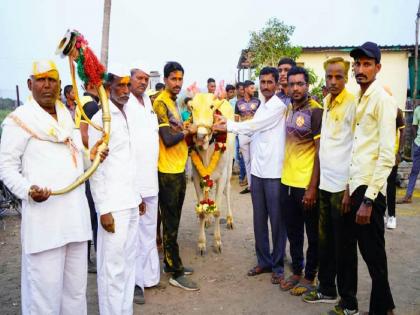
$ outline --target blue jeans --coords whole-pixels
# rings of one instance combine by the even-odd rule
[[[415,188],[417,177],[420,171],[420,146],[417,146],[414,142],[413,144],[413,162],[412,169],[410,173],[409,180],[406,193],[406,197],[412,198],[411,197]]]
[[[235,158],[239,166],[240,171],[239,178],[242,182],[246,176],[246,170],[244,161],[242,155],[239,150],[239,143],[238,136],[236,136],[235,140],[235,144],[236,154]]]

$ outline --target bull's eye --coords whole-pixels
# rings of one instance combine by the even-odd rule
[[[213,109],[214,109],[214,105],[211,105],[210,108]]]

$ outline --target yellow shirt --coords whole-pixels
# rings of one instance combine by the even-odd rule
[[[286,119],[286,139],[284,159],[281,182],[285,185],[300,188],[307,188],[310,183],[314,164],[315,154],[315,140],[320,138],[321,125],[322,119],[322,106],[311,98],[304,106],[298,109],[293,109],[293,105],[289,103]]]
[[[354,118],[356,109],[355,96],[344,89],[331,103],[331,94],[327,95],[324,100],[324,109],[322,121],[319,155],[320,163],[320,189],[333,193],[345,190],[349,179],[349,169],[352,147]]]
[[[374,200],[380,191],[385,197],[387,179],[395,162],[394,148],[396,136],[396,122],[397,106],[393,98],[387,94],[383,87],[378,84],[375,80],[363,95],[358,95],[355,120],[355,128],[349,178],[350,195],[361,185],[368,185],[365,196]]]
[[[164,173],[176,174],[184,172],[188,156],[188,148],[186,143],[183,139],[178,143],[170,147],[166,147],[159,136],[159,151],[158,168],[159,172]],[[180,132],[182,125],[182,120],[175,102],[171,97],[170,93],[165,90],[159,94],[153,104],[153,108],[158,117],[159,127],[170,127],[173,132]]]

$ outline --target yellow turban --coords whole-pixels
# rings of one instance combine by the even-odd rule
[[[59,79],[59,75],[58,70],[55,64],[52,60],[42,60],[38,61],[34,61],[32,67],[32,71],[31,76],[35,78],[35,79],[46,78],[50,78],[54,79],[58,81]]]

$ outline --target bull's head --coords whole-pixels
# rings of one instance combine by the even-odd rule
[[[197,130],[196,140],[195,143],[200,147],[205,150],[208,148],[212,133],[211,129],[213,124],[214,116],[214,112],[219,109],[221,110],[226,108],[229,111],[228,107],[233,111],[230,106],[229,102],[225,100],[220,100],[212,94],[208,93],[197,93],[194,97],[191,103],[193,123],[198,127]]]

